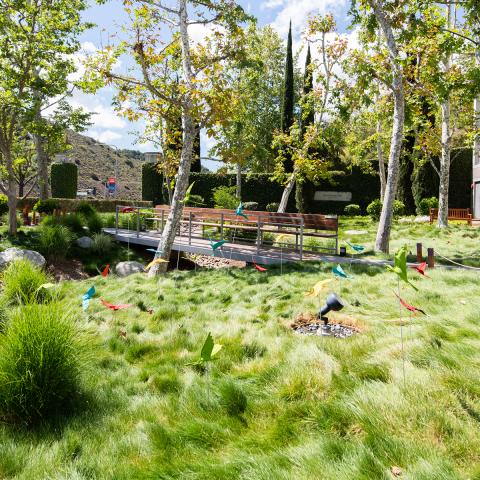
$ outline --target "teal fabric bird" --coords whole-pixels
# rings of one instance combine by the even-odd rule
[[[151,252],[156,254],[157,253],[157,249],[149,248],[147,248],[146,251]]]
[[[362,253],[365,249],[365,247],[361,245],[356,244],[352,244],[348,242],[346,242],[354,251],[358,253]]]
[[[93,286],[83,295],[82,300],[82,308],[84,311],[88,309],[90,299],[94,296],[96,291],[94,286]]]
[[[407,260],[408,247],[405,245],[399,249],[396,253],[394,259],[394,266],[386,265],[386,269],[398,275],[401,280],[411,286],[415,290],[419,290],[408,280],[407,269]]]
[[[351,276],[346,274],[346,273],[340,265],[338,265],[332,268],[332,273],[336,276],[342,278],[349,279],[353,278]]]
[[[222,240],[215,242],[214,243],[211,239],[210,241],[210,245],[213,251],[214,251],[223,246],[226,242],[226,240]]]
[[[241,201],[240,203],[236,210],[235,214],[238,216],[240,216],[248,220],[248,216],[247,215],[243,213],[243,208],[244,210],[243,204]]]

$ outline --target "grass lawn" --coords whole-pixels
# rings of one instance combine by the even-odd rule
[[[429,314],[409,319],[404,310],[405,380],[404,385],[398,304],[393,292],[397,284],[393,274],[379,268],[353,267],[354,280],[335,281],[332,288],[348,302],[346,309],[334,315],[356,322],[363,332],[345,340],[296,335],[287,327],[299,312],[317,312],[321,300],[303,296],[317,281],[331,277],[331,265],[305,264],[285,267],[283,275],[272,266],[263,274],[250,267],[241,269],[170,273],[159,279],[148,279],[140,273],[127,279],[97,277],[88,281],[63,283],[62,306],[72,312],[87,337],[91,352],[86,384],[88,393],[83,411],[54,427],[28,430],[4,424],[0,426],[0,478],[33,479],[328,479],[343,480],[405,478],[418,480],[480,478],[480,335],[478,303],[480,288],[477,272],[433,270],[429,279],[410,273],[419,292],[405,286],[401,296]],[[196,360],[208,331],[223,348],[208,372],[187,364]],[[86,314],[81,309],[81,295],[94,283],[97,291]],[[131,308],[114,313],[101,306],[100,297],[112,303],[133,303]]]

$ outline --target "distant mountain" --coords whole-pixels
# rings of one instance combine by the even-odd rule
[[[101,143],[87,136],[76,133],[72,131],[67,131],[67,139],[72,148],[66,152],[67,161],[77,164],[79,173],[78,182],[78,191],[84,191],[88,189],[96,188],[96,198],[103,198],[107,196],[104,184],[108,177],[116,177],[117,187],[116,197],[135,200],[141,200],[141,167],[144,160],[144,154],[138,151],[125,149],[117,149]]]

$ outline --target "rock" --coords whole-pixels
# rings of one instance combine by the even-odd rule
[[[430,221],[430,217],[428,216],[419,216],[414,219],[415,224],[416,223],[426,223]]]
[[[138,262],[134,261],[125,261],[117,264],[115,268],[116,274],[121,277],[125,277],[136,273],[144,271],[144,265]]]
[[[92,247],[94,242],[93,241],[90,237],[86,236],[81,236],[83,237],[79,237],[76,241],[76,244],[81,248],[87,249]]]
[[[4,269],[12,262],[19,259],[25,259],[29,260],[32,264],[40,268],[44,267],[46,262],[45,258],[39,253],[35,251],[31,250],[24,250],[13,247],[7,249],[0,253],[0,270]]]

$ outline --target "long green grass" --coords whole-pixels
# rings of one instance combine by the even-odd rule
[[[97,347],[90,378],[91,408],[67,421],[61,432],[42,431],[20,432],[4,425],[0,430],[0,477],[22,479],[306,479],[393,479],[392,467],[400,468],[403,479],[480,479],[480,335],[478,305],[480,286],[476,272],[433,270],[428,280],[412,272],[411,277],[419,292],[403,286],[400,295],[429,314],[410,317],[405,309],[400,322],[396,297],[397,279],[383,269],[345,265],[353,280],[335,281],[331,288],[346,300],[347,308],[331,317],[357,324],[363,332],[345,340],[295,335],[288,326],[299,313],[316,312],[325,298],[315,299],[304,295],[317,281],[331,277],[331,264],[284,265],[282,276],[278,267],[271,267],[263,274],[250,267],[243,269],[170,273],[155,280],[140,274],[123,279],[97,277],[90,281],[65,284],[62,308],[78,318],[78,325]],[[208,331],[223,347],[208,369],[186,365],[196,361]],[[97,292],[85,314],[81,310],[81,296],[94,282]],[[113,303],[130,303],[134,306],[115,313],[102,306],[99,297]]]

